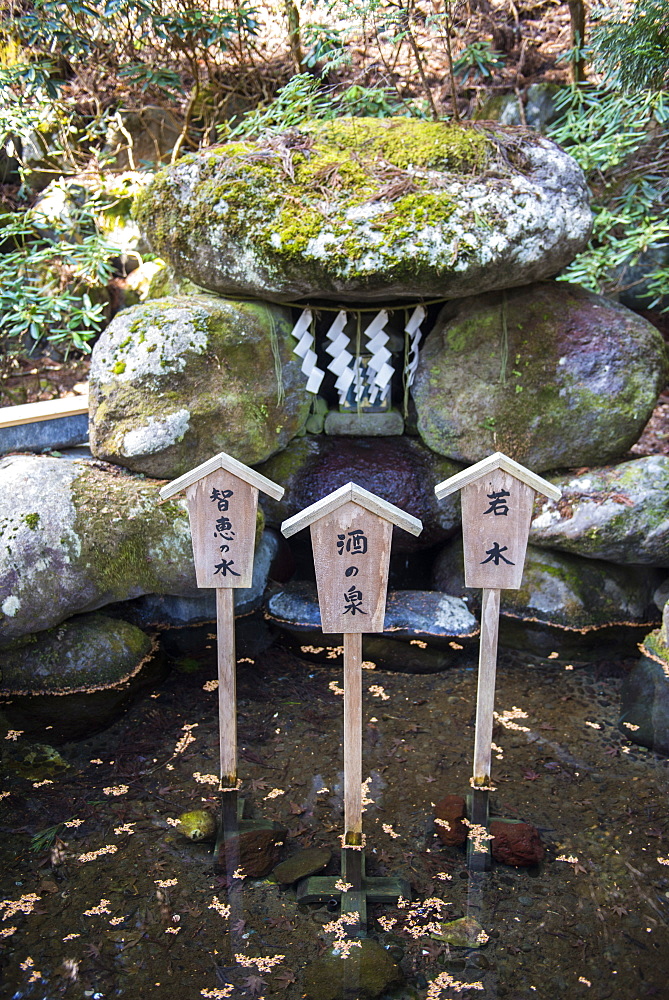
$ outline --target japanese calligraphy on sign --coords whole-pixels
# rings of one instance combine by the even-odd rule
[[[251,587],[252,577],[258,489],[225,469],[220,468],[189,486],[185,492],[189,509],[197,583],[199,587],[221,588]]]
[[[465,556],[465,582],[467,587],[493,589],[519,589],[521,582],[535,490],[502,468],[496,468],[462,488],[461,494]]]
[[[333,633],[376,632],[382,631],[385,612],[387,577],[393,524],[353,502],[349,501],[311,525],[311,531],[323,632]]]

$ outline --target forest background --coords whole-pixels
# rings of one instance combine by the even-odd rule
[[[132,275],[153,258],[146,247],[116,239],[129,215],[133,193],[160,164],[236,135],[297,127],[306,117],[411,116],[436,120],[496,120],[536,126],[570,152],[584,169],[591,189],[595,222],[591,243],[559,277],[622,300],[666,327],[669,308],[669,22],[666,0],[615,0],[599,5],[573,0],[200,0],[1,0],[0,15],[0,406],[68,394],[85,380],[90,347],[116,310],[139,299]],[[60,210],[45,212],[46,197],[55,194]]]

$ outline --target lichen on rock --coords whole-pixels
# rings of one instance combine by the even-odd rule
[[[197,594],[186,502],[175,500],[157,505],[157,483],[122,473],[102,470],[87,463],[18,455],[2,461],[0,477],[0,645],[23,635],[49,628],[78,613],[89,612],[110,603],[127,600],[148,593]],[[40,520],[33,528],[25,516],[37,512]]]
[[[136,218],[156,251],[190,281],[222,294],[280,298],[335,295],[344,300],[466,295],[475,291],[517,285],[558,272],[586,243],[592,226],[585,180],[578,165],[552,142],[527,130],[467,123],[426,122],[406,118],[384,119],[345,118],[334,121],[311,121],[282,134],[226,143],[184,158],[159,173],[135,205]]]
[[[639,458],[609,466],[590,468],[571,475],[551,476],[550,480],[562,491],[561,501],[542,500],[531,523],[530,538],[533,545],[555,549],[622,564],[633,563],[669,568],[669,457],[657,455]]]
[[[247,464],[262,462],[284,446],[305,426],[311,402],[297,356],[292,353],[291,320],[286,309],[262,303],[235,302],[204,294],[189,296],[169,296],[128,309],[117,315],[94,347],[91,369],[91,449],[96,456],[149,475],[173,479],[223,450]]]

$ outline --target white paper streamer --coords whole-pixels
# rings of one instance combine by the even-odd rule
[[[345,310],[341,310],[337,315],[326,334],[327,343],[324,350],[332,357],[332,361],[327,365],[327,369],[337,376],[335,386],[338,392],[340,405],[344,403],[350,387],[355,377],[351,364],[355,359],[348,349],[349,345],[349,338],[343,333],[347,320],[347,314]]]
[[[410,387],[413,383],[418,365],[419,357],[419,345],[422,338],[422,334],[421,325],[426,315],[426,309],[419,305],[414,310],[406,324],[405,328],[405,332],[410,339],[409,355],[408,356],[406,380],[407,387]]]
[[[292,334],[298,341],[293,353],[297,354],[302,360],[301,370],[307,377],[306,390],[312,393],[317,393],[326,372],[317,367],[317,356],[314,350],[314,337],[311,331],[311,325],[313,317],[311,310],[305,309],[301,314],[293,329]]]
[[[393,367],[390,363],[392,356],[386,345],[387,345],[389,338],[384,329],[389,316],[386,310],[381,310],[364,331],[367,341],[366,350],[373,355],[367,365],[368,370],[367,381],[370,403],[374,404],[380,395],[381,402],[387,397],[390,387],[390,381],[394,372]]]

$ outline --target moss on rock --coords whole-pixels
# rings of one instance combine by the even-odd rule
[[[226,294],[254,294],[262,297],[312,295],[369,296],[461,294],[463,281],[486,287],[516,284],[558,270],[582,247],[590,232],[590,217],[584,180],[578,167],[550,141],[522,132],[512,135],[469,123],[425,122],[407,118],[383,119],[350,118],[306,123],[283,134],[227,143],[186,157],[159,173],[135,203],[135,217],[161,256],[198,285]],[[536,241],[528,255],[522,238],[541,230],[545,246]],[[556,177],[545,191],[547,175]]]
[[[63,695],[101,690],[125,683],[136,674],[155,647],[152,639],[134,625],[98,614],[76,616],[77,617],[37,634],[33,633],[19,638],[3,649],[3,663],[0,693],[7,695]]]
[[[498,449],[538,472],[549,469],[600,464],[625,453],[639,436],[665,383],[667,367],[666,351],[660,334],[650,323],[621,306],[577,286],[559,282],[543,282],[521,288],[469,298],[445,306],[425,344],[412,392],[416,404],[419,434],[430,448],[452,459],[475,462]]]
[[[642,564],[669,567],[669,459],[665,456],[648,456],[601,468],[590,468],[578,474],[555,476],[550,479],[562,492],[560,501],[541,500],[532,522],[530,536],[534,545],[573,553],[595,559],[602,559],[617,563]]]
[[[58,459],[17,456],[0,471],[0,643],[48,628],[77,613],[89,612],[111,602],[127,600],[150,592],[189,596],[197,594],[188,517],[184,501],[174,500],[158,506],[158,483],[125,474],[106,471],[86,463],[66,462]],[[40,504],[40,519],[36,530],[26,523],[26,514],[33,513],[37,496]]]

